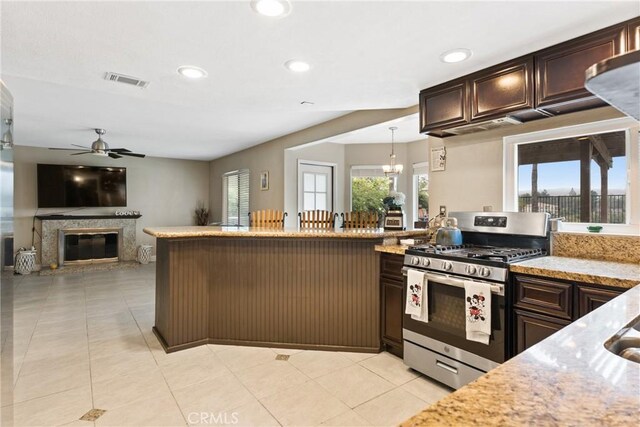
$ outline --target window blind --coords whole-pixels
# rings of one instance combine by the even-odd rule
[[[223,174],[223,224],[228,225],[234,225],[249,226],[249,170],[239,170]]]

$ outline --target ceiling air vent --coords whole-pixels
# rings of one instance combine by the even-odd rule
[[[449,129],[445,129],[444,132],[453,135],[463,135],[482,131],[491,130],[502,128],[514,125],[521,124],[522,122],[512,117],[505,117],[501,118],[477,123],[460,126],[453,128]]]
[[[110,72],[105,73],[105,80],[126,84],[142,88],[146,88],[150,82],[142,80],[138,78],[121,74]]]

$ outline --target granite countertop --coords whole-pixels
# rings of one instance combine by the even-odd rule
[[[548,425],[552,426],[615,425],[637,425],[640,414],[640,364],[626,360],[606,350],[603,343],[640,315],[640,286],[637,286],[585,316],[478,379],[441,400],[402,424],[403,427],[416,426],[503,425]]]
[[[380,252],[400,255],[404,255],[406,250],[408,249],[408,246],[396,244],[392,244],[394,245],[376,245],[375,247],[375,251]]]
[[[640,283],[640,265],[632,263],[626,263],[554,256],[546,256],[513,264],[509,267],[511,272],[535,275],[582,282],[598,285],[625,288],[631,288]]]
[[[386,231],[382,229],[340,229],[330,230],[289,228],[281,229],[246,227],[195,226],[184,226],[182,227],[153,227],[143,228],[145,233],[158,238],[216,237],[276,238],[335,238],[358,239],[377,239],[398,238],[424,235],[428,232],[424,229],[400,231]]]

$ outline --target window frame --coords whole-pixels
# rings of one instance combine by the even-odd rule
[[[419,197],[418,191],[419,189],[419,176],[425,175],[427,176],[427,180],[429,183],[429,172],[428,168],[429,164],[428,162],[413,163],[412,186],[412,197],[413,203],[412,216],[413,222],[417,222],[419,219],[418,215]]]
[[[640,144],[638,133],[640,128],[638,123],[631,118],[625,117],[521,134],[503,137],[503,210],[518,212],[518,158],[517,147],[522,144],[535,143],[585,135],[624,131],[626,136],[625,148],[627,161],[626,204],[626,224],[619,224],[601,223],[603,234],[617,234],[636,235],[640,234]],[[559,231],[574,232],[586,232],[586,225],[594,223],[563,222]]]
[[[250,211],[250,198],[251,188],[250,169],[240,169],[238,170],[230,171],[222,174],[222,223],[225,225],[245,227],[249,227],[249,219],[248,215]],[[246,194],[247,200],[247,212],[244,216],[240,208],[241,204],[240,197],[240,180],[238,183],[238,225],[230,225],[228,218],[228,178],[237,176],[239,181],[242,176],[246,176],[247,182],[247,190]],[[242,225],[242,218],[246,216],[246,225]]]

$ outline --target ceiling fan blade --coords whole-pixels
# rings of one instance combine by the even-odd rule
[[[75,144],[69,144],[73,146],[82,148],[86,150],[91,150],[91,147],[83,146]]]
[[[131,152],[131,151],[125,148],[110,148],[110,151],[115,152],[121,153],[124,152]]]
[[[91,151],[82,151],[84,152],[73,153],[70,155],[77,155],[90,154],[93,152]]]
[[[109,152],[108,155],[110,157],[116,159],[122,158],[123,157],[119,155],[114,153]]]
[[[142,154],[130,152],[121,152],[123,151],[117,153],[123,156],[130,156],[134,157],[143,158],[147,155],[143,154]]]
[[[78,149],[74,148],[48,148],[51,150],[56,150],[73,151],[79,151]]]

